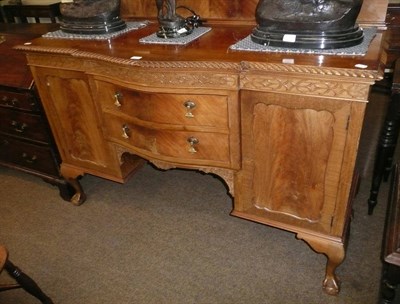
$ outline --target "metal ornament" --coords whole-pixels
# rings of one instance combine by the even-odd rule
[[[60,11],[62,16],[60,24],[60,29],[64,32],[75,34],[103,34],[115,32],[126,28],[126,24],[120,17],[120,0],[62,0],[60,6]]]
[[[193,32],[194,28],[198,27],[202,23],[200,17],[195,12],[188,8],[184,6],[176,6],[176,0],[156,0],[156,4],[158,12],[159,29],[157,32],[157,37],[166,39],[171,38],[177,38],[187,36]],[[193,15],[187,18],[185,18],[176,13],[177,8],[183,8],[190,11]]]

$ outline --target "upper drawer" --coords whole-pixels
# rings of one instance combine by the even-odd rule
[[[11,135],[22,137],[26,139],[38,141],[46,143],[49,141],[49,135],[45,123],[40,115],[23,112],[19,112],[11,109],[1,108],[0,106],[0,132],[7,133]]]
[[[20,93],[16,92],[9,91],[2,89],[0,89],[0,106],[10,107],[23,110],[33,111],[37,111],[38,109],[38,105],[36,101],[34,96],[29,92]]]
[[[220,129],[228,129],[228,97],[223,95],[187,94],[153,93],[133,90],[122,88],[106,82],[97,81],[97,100],[101,102],[103,111],[118,111],[143,121],[164,124],[192,126],[202,126]]]

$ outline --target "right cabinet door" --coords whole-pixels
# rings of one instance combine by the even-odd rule
[[[353,161],[345,165],[345,151],[348,140],[348,132],[353,102],[334,99],[242,90],[241,94],[242,150],[242,169],[237,176],[237,192],[233,214],[296,232],[305,230],[325,234],[341,234],[343,229],[348,200],[339,197],[338,192],[349,193],[352,176],[343,174],[343,166],[355,166]],[[339,222],[334,216],[342,212],[342,217]],[[340,190],[341,184],[345,185],[345,189]],[[337,225],[334,233],[332,225]]]

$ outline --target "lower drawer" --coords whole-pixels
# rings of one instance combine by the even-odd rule
[[[212,165],[228,167],[230,165],[229,148],[229,134],[219,133],[181,130],[155,129],[148,127],[138,126],[119,117],[106,114],[104,120],[107,133],[109,139],[115,142],[126,146],[131,147],[137,151],[141,151],[148,156],[158,158],[165,158],[179,162],[189,162],[192,164],[201,164],[205,161]]]
[[[19,167],[23,167],[32,170],[57,177],[60,176],[57,163],[54,158],[51,148],[47,146],[40,146],[21,141],[7,136],[0,135],[0,162],[5,163]]]

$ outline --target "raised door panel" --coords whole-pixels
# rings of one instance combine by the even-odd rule
[[[114,159],[110,155],[109,147],[104,140],[96,110],[96,106],[92,99],[86,75],[80,72],[42,68],[33,68],[33,73],[52,129],[63,160],[63,165],[66,164],[87,169],[91,172],[98,171],[113,175],[118,171],[118,165]]]
[[[242,94],[242,132],[243,172],[239,174],[242,179],[241,193],[235,206],[235,211],[264,219],[279,222],[282,227],[289,230],[295,230],[300,227],[329,235],[334,218],[346,139],[348,121],[351,108],[351,102],[340,102],[333,100],[323,100],[313,97],[304,97],[292,95],[280,95],[272,93],[258,93],[245,90]]]

